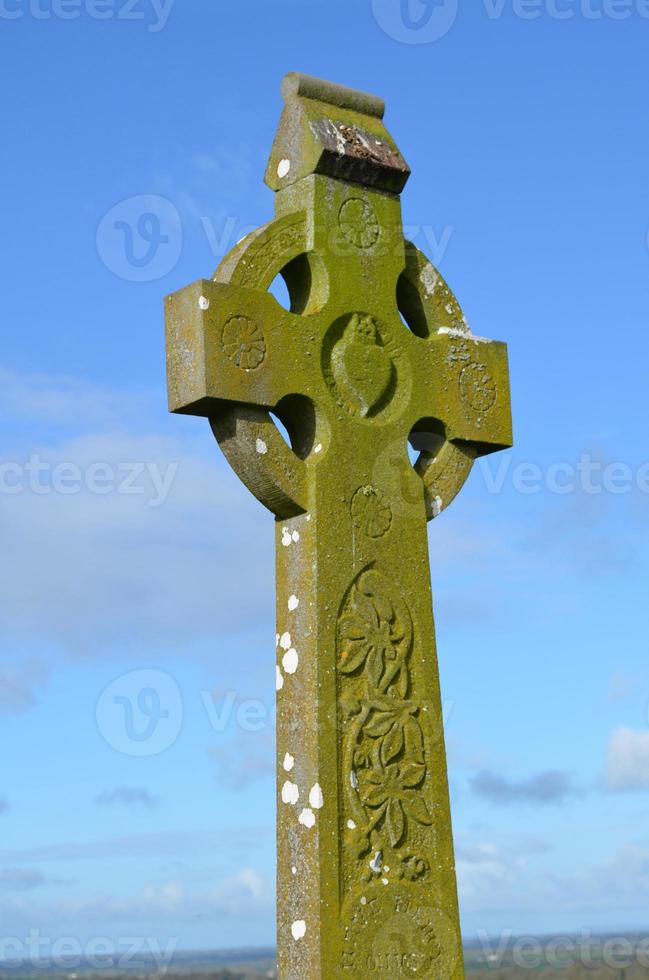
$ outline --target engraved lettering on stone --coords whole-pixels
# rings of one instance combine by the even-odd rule
[[[459,959],[459,945],[449,917],[441,910],[421,903],[421,899],[405,885],[372,895],[373,885],[365,893],[357,892],[354,899],[348,902],[345,919],[350,924],[345,927],[341,957],[341,969],[346,972],[354,970],[356,976],[370,976],[387,980],[405,977],[450,977]]]
[[[246,370],[254,370],[262,364],[266,354],[266,345],[262,328],[253,320],[244,316],[234,316],[225,323],[222,334],[222,348],[226,356],[240,368]]]

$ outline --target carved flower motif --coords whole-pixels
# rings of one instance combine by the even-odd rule
[[[236,316],[228,320],[223,328],[222,347],[225,355],[239,367],[246,370],[252,370],[258,367],[264,359],[266,352],[266,345],[262,329],[259,325],[249,318],[242,316]]]
[[[429,869],[429,865],[427,861],[408,852],[404,857],[398,873],[398,878],[405,878],[411,881],[415,881],[426,873]]]
[[[351,674],[367,662],[368,677],[371,687],[383,694],[398,677],[400,695],[404,698],[407,694],[408,678],[405,663],[410,636],[405,623],[400,620],[392,600],[375,586],[378,582],[374,573],[368,572],[360,581],[346,613],[340,620],[339,631],[341,650],[340,671],[345,674]]]
[[[406,815],[421,824],[430,825],[432,821],[422,795],[417,791],[426,776],[426,765],[406,761],[402,763],[393,763],[384,768],[376,767],[366,769],[358,772],[359,795],[364,805],[371,809],[383,811],[377,825],[384,819],[387,832],[392,847],[397,847],[403,838],[406,824]]]
[[[354,495],[351,511],[354,524],[372,538],[382,537],[390,528],[392,521],[392,510],[381,492],[370,486],[360,488]]]
[[[378,239],[380,234],[380,226],[374,210],[370,203],[360,198],[350,198],[342,205],[339,216],[340,226],[345,238],[358,248],[364,249],[372,247]]]

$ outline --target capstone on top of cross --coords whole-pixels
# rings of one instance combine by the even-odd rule
[[[383,100],[375,96],[306,75],[291,73],[285,77],[282,87],[285,105],[265,176],[266,183],[273,191],[279,191],[309,174],[319,174],[400,195],[410,175],[410,169],[382,121],[385,108]]]

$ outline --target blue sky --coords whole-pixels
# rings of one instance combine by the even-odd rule
[[[166,414],[162,296],[212,271],[243,231],[270,219],[274,203],[261,178],[281,107],[279,84],[286,70],[301,70],[380,94],[388,101],[387,123],[414,171],[403,198],[405,223],[454,288],[476,333],[508,341],[517,446],[477,467],[463,493],[429,530],[464,932],[536,932],[641,928],[649,897],[649,688],[647,606],[649,478],[645,396],[649,302],[647,68],[649,12],[643,0],[463,0],[401,6],[394,0],[182,1],[1,0],[0,32],[3,113],[2,180],[5,192],[0,409],[2,421],[0,613],[0,942],[38,930],[48,941],[139,938],[184,948],[271,944],[274,940],[273,718],[274,680],[273,521],[229,472],[205,421]]]

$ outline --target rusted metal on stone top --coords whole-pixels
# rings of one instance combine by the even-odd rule
[[[264,180],[272,190],[279,191],[312,174],[320,174],[373,189],[398,194],[403,190],[411,171],[383,122],[385,104],[383,100],[370,94],[298,73],[289,73],[281,84],[285,105]]]

